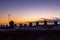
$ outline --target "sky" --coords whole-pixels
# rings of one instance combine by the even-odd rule
[[[0,24],[8,24],[9,20],[8,14],[9,15],[10,13],[10,20],[14,20],[16,23],[30,21],[34,21],[39,19],[37,18],[50,18],[52,15],[52,17],[56,17],[60,18],[60,1],[58,0],[0,0]]]

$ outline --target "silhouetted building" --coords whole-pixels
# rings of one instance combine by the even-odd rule
[[[32,27],[32,22],[31,23],[30,21],[29,26]]]
[[[57,21],[54,21],[54,25],[56,26],[57,25]]]
[[[9,24],[10,28],[14,28],[14,21],[10,21]]]
[[[36,22],[36,26],[39,26],[39,22]]]
[[[44,21],[44,25],[47,25],[47,21],[45,19]]]

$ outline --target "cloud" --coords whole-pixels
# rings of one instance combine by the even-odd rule
[[[59,17],[54,17],[50,16],[51,18],[56,19],[60,19]]]

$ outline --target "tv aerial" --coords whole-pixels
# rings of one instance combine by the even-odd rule
[[[8,18],[10,22],[10,19],[11,15],[9,13]]]

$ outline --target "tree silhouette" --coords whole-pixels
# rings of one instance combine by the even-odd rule
[[[9,22],[10,28],[14,28],[14,21],[10,20],[12,21]]]

